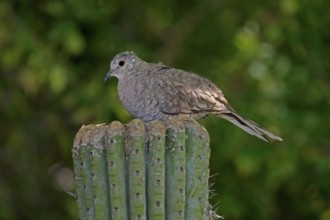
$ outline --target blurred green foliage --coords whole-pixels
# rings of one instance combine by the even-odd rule
[[[208,119],[201,122],[210,132],[212,152],[211,160],[212,188],[215,194],[211,200],[216,205],[218,213],[231,220],[248,219],[311,219],[330,220],[330,27],[330,1],[324,0],[237,1],[205,0],[178,1],[150,0],[143,1],[69,0],[65,1],[49,0],[42,1],[5,0],[0,2],[0,66],[1,70],[0,87],[0,141],[0,219],[77,219],[75,199],[63,191],[72,189],[72,170],[71,149],[74,135],[82,124],[110,122],[116,119],[127,123],[131,118],[121,105],[117,95],[115,78],[104,84],[103,79],[109,67],[109,62],[116,53],[131,49],[148,62],[161,62],[175,67],[196,72],[209,78],[221,88],[232,105],[243,115],[256,121],[283,137],[285,141],[281,143],[268,144],[246,134],[224,120]]]

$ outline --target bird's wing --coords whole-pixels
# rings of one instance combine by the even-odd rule
[[[154,94],[158,102],[160,110],[164,113],[173,115],[184,114],[196,114],[218,112],[226,111],[228,104],[221,91],[210,81],[195,74],[186,72],[165,66],[160,65],[154,75]]]
[[[235,111],[228,103],[220,89],[219,89],[210,81],[197,75],[178,70],[165,66],[159,68],[155,75],[153,82],[154,94],[160,109],[162,113],[173,115],[185,114],[201,116],[207,115],[208,113],[212,113],[227,120],[252,135],[256,136],[264,141],[271,142],[275,140],[282,141],[280,137],[263,128],[254,122],[244,118],[237,113]]]

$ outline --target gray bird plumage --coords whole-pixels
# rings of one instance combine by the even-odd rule
[[[221,90],[209,80],[195,74],[172,68],[162,64],[147,63],[138,57],[132,52],[124,52],[115,56],[111,62],[110,69],[105,78],[106,81],[110,76],[114,76],[118,78],[118,89],[119,97],[123,104],[130,114],[145,121],[158,120],[163,120],[174,117],[190,117],[197,119],[210,115],[214,115],[225,119],[239,127],[248,133],[270,143],[275,140],[282,141],[282,139],[258,125],[254,122],[244,118],[234,111],[225,98]]]

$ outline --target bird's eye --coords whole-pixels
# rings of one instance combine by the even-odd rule
[[[125,62],[123,61],[119,61],[119,65],[122,66],[124,66]]]

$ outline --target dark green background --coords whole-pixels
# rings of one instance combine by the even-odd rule
[[[254,120],[283,137],[284,142],[269,144],[249,135],[222,119],[209,118],[201,122],[210,132],[212,152],[211,158],[212,190],[215,194],[211,199],[219,214],[230,220],[289,219],[311,219],[330,220],[330,214],[330,0],[305,1],[293,0],[270,1],[254,0],[208,0],[172,1],[152,0],[140,1],[72,0],[65,1],[5,0],[0,2],[0,63],[1,67],[0,89],[0,219],[77,219],[74,198],[62,191],[69,188],[72,164],[71,149],[74,135],[82,124],[100,123],[118,120],[127,123],[131,118],[120,103],[116,89],[117,80],[113,78],[105,84],[103,80],[113,55],[126,50],[133,50],[142,58],[150,62],[162,62],[174,67],[195,72],[210,79],[221,88],[233,107],[243,115]]]

